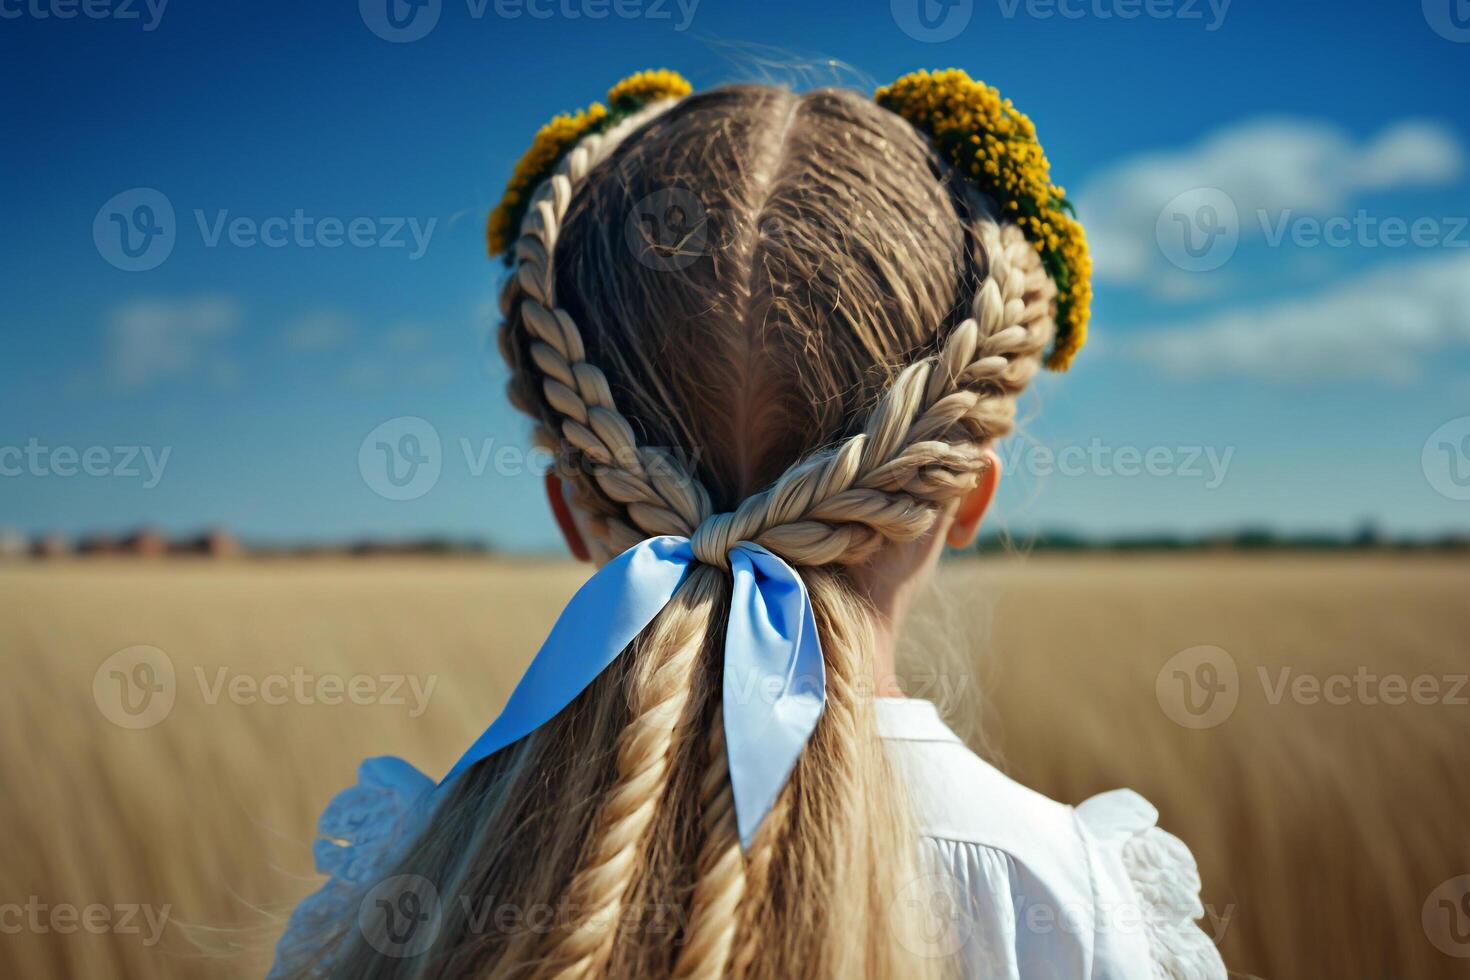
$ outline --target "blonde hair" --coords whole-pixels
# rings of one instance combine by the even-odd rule
[[[343,977],[920,977],[945,968],[904,948],[900,889],[919,872],[916,831],[877,734],[870,694],[873,616],[850,572],[886,544],[925,535],[946,503],[976,485],[986,444],[1010,430],[1017,400],[1052,340],[1055,290],[1034,249],[903,120],[854,93],[734,86],[648,107],[605,133],[582,139],[538,193],[516,245],[517,267],[503,294],[502,349],[513,370],[511,400],[538,421],[538,440],[558,452],[602,558],[658,533],[690,536],[699,562],[668,606],[609,669],[551,723],[466,772],[395,869],[433,881],[445,909],[434,943],[416,957],[393,959],[347,932],[331,962]],[[720,721],[722,645],[730,589],[725,552],[741,538],[762,544],[799,569],[812,598],[827,672],[827,707],[806,751],[746,853],[736,834]],[[639,209],[679,206],[704,238],[697,248],[648,234]],[[528,910],[557,909],[533,923]]]

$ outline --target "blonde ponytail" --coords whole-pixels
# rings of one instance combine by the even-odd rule
[[[644,868],[650,828],[666,787],[676,741],[691,709],[692,678],[701,647],[705,644],[715,605],[728,596],[716,569],[697,567],[633,650],[635,666],[628,679],[629,720],[617,740],[615,781],[603,794],[600,811],[566,895],[574,921],[558,938],[534,975],[541,980],[571,980],[602,975],[623,921],[626,901]]]

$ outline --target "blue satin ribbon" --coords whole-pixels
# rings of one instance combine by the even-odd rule
[[[748,848],[758,827],[775,802],[817,724],[825,703],[825,673],[811,602],[800,576],[778,556],[753,542],[741,541],[729,552],[732,592],[724,652],[723,715],[732,790],[741,845]],[[642,541],[602,567],[573,596],[497,718],[458,761],[439,786],[447,785],[468,767],[520,739],[552,719],[605,670],[669,602],[696,561],[688,538],[664,535]]]

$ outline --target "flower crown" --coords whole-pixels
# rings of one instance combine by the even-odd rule
[[[538,131],[530,147],[518,162],[500,202],[490,215],[487,227],[487,244],[491,257],[504,254],[507,264],[511,261],[511,248],[537,187],[551,176],[559,162],[578,141],[588,135],[605,131],[627,116],[648,104],[661,100],[682,98],[692,91],[690,83],[676,72],[660,69],[638,72],[618,82],[607,93],[608,108],[598,101],[576,112],[559,114]]]
[[[1063,188],[1051,182],[1050,169],[1031,120],[989,85],[972,79],[963,69],[913,72],[876,91],[876,103],[900,116],[927,136],[955,170],[993,200],[1004,218],[1014,221],[1037,252],[1057,288],[1056,337],[1045,364],[1053,370],[1065,371],[1086,340],[1091,301],[1091,262],[1085,233]],[[604,132],[629,115],[656,101],[686,97],[693,87],[676,72],[662,69],[639,72],[615,84],[607,94],[607,106],[597,102],[574,113],[558,115],[542,127],[516,166],[503,197],[488,219],[487,242],[491,256],[503,255],[508,265],[512,260],[511,249],[535,192],[577,142],[590,134]]]

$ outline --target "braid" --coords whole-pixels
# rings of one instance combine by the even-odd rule
[[[731,976],[739,980],[774,980],[793,975],[846,977],[865,975],[858,965],[870,948],[880,956],[868,962],[882,963],[883,935],[864,935],[856,909],[864,901],[887,902],[891,896],[852,894],[849,902],[833,903],[820,909],[802,908],[794,880],[825,876],[816,886],[822,893],[838,895],[876,880],[872,868],[862,866],[872,858],[859,848],[843,855],[844,867],[833,869],[814,857],[812,842],[795,828],[816,826],[837,837],[848,834],[860,839],[873,831],[864,804],[881,794],[886,783],[874,773],[884,762],[869,708],[868,688],[861,680],[872,672],[865,651],[871,648],[861,633],[866,625],[838,570],[829,568],[805,574],[824,639],[827,702],[811,745],[760,827],[747,854],[746,901],[742,905]],[[769,937],[783,928],[799,928],[820,918],[837,926],[831,933],[837,938],[806,963],[773,958],[768,953]],[[924,973],[892,965],[868,976],[920,976]],[[889,815],[902,812],[897,800],[886,794]]]
[[[742,900],[739,911],[737,939],[731,959],[730,975],[738,980],[745,980],[752,975],[752,967],[758,960],[765,934],[763,926],[768,917],[765,896],[769,895],[775,859],[784,830],[790,823],[792,808],[791,793],[789,784],[777,799],[758,830],[745,857],[745,894],[750,900]]]
[[[590,135],[578,143],[534,196],[515,247],[516,269],[501,296],[502,311],[509,311],[519,302],[521,320],[530,336],[527,352],[540,376],[540,393],[546,419],[555,420],[559,438],[592,461],[596,486],[609,501],[623,509],[642,535],[607,514],[600,527],[615,553],[652,534],[690,534],[710,509],[706,492],[673,458],[638,447],[632,427],[615,405],[604,371],[587,361],[581,333],[570,315],[556,305],[552,254],[573,195],[592,169],[635,129],[665,111],[674,103],[662,100],[634,113],[604,133]],[[530,409],[528,386],[512,387],[512,400],[522,409]],[[506,329],[501,336],[501,351],[511,358],[515,341]],[[552,445],[559,444],[544,422],[536,441]]]
[[[602,799],[600,810],[567,893],[568,906],[577,919],[545,955],[535,976],[544,980],[600,976],[612,952],[623,921],[627,898],[644,864],[647,838],[666,784],[676,745],[675,736],[690,709],[692,674],[712,620],[712,609],[724,593],[720,571],[704,567],[694,571],[646,636],[629,681],[630,719],[619,737],[616,752],[616,778]]]
[[[704,837],[699,854],[697,868],[698,877],[693,896],[691,914],[672,975],[681,980],[717,980],[725,974],[738,921],[738,912],[746,887],[746,868],[739,841],[723,726],[723,712],[716,710],[710,732],[706,770],[700,783],[700,799]]]
[[[694,550],[703,562],[725,565],[724,555],[739,540],[753,540],[799,565],[850,564],[864,560],[883,540],[907,541],[926,533],[937,515],[936,506],[975,486],[985,443],[1011,432],[1018,395],[1037,370],[1054,328],[1050,310],[1054,287],[1019,229],[985,218],[977,231],[988,256],[988,271],[974,301],[973,316],[954,328],[936,354],[911,364],[899,374],[870,415],[865,429],[827,452],[814,455],[790,467],[769,489],[746,498],[734,512],[705,519],[694,534]]]

